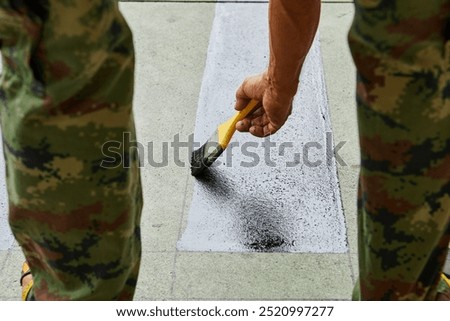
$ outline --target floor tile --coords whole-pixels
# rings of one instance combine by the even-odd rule
[[[173,278],[173,271],[174,253],[143,253],[140,275],[135,296],[135,300],[168,300],[171,296],[171,289]]]
[[[298,300],[307,299],[311,300],[320,299],[341,299],[346,300],[350,298],[352,286],[351,272],[349,267],[347,254],[321,255],[293,254],[235,254],[213,253],[180,253],[177,257],[176,263],[174,291],[174,298],[183,300],[188,299],[206,299],[247,300],[253,299],[268,300],[283,300],[287,299]]]

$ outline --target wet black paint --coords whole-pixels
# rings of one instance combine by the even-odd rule
[[[292,238],[291,240],[288,232],[291,227],[280,220],[277,207],[266,199],[256,198],[249,193],[246,199],[241,199],[243,195],[242,191],[233,186],[220,170],[216,169],[212,169],[205,172],[198,180],[201,185],[211,193],[210,195],[218,200],[223,199],[229,199],[240,200],[232,210],[234,214],[235,227],[239,232],[240,241],[248,250],[259,252],[286,251],[296,243]]]

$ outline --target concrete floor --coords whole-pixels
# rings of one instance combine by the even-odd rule
[[[141,273],[136,294],[136,300],[195,300],[286,299],[349,300],[356,277],[357,266],[356,243],[356,184],[359,162],[354,94],[354,70],[345,37],[353,15],[353,6],[350,1],[323,1],[320,36],[323,64],[335,144],[341,141],[347,142],[340,154],[348,166],[338,166],[339,183],[347,230],[348,251],[340,254],[306,253],[244,253],[186,252],[177,250],[177,243],[185,229],[192,196],[194,181],[187,167],[179,167],[170,162],[168,167],[155,168],[148,165],[142,169],[145,204],[142,221],[143,251]],[[212,1],[173,3],[169,0],[141,2],[123,1],[121,7],[134,33],[137,55],[135,110],[139,141],[154,142],[155,146],[161,146],[163,142],[171,142],[177,133],[185,142],[194,130],[199,94],[203,76],[211,28],[215,14],[216,4]],[[18,300],[20,291],[18,279],[23,256],[7,232],[4,202],[0,196],[0,229],[2,233],[0,251],[0,300]],[[189,157],[181,154],[181,160],[187,162]],[[161,156],[156,148],[155,157],[156,161]],[[216,5],[240,5],[224,3]]]

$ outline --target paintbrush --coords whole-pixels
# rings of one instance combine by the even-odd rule
[[[194,176],[199,176],[204,170],[212,165],[217,158],[221,155],[228,145],[236,129],[236,124],[261,106],[258,100],[251,100],[244,109],[235,114],[232,118],[221,124],[212,135],[207,142],[198,149],[192,152],[191,163],[191,174]]]

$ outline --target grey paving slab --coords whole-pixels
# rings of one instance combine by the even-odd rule
[[[173,281],[173,270],[174,255],[171,253],[147,253],[143,255],[141,265],[140,275],[137,286],[135,296],[135,300],[167,300],[171,298],[171,289]]]
[[[20,295],[21,291],[20,284],[20,273],[22,264],[24,260],[24,257],[21,251],[8,250],[4,262],[0,271],[0,292],[2,297],[11,300],[20,300]]]
[[[329,115],[318,41],[316,40],[304,65],[299,92],[294,102],[293,112],[286,124],[278,133],[265,140],[238,133],[233,138],[234,152],[231,145],[216,162],[215,167],[207,171],[207,177],[196,181],[187,227],[178,245],[179,250],[198,251],[276,251],[321,253],[328,252],[340,253],[347,251],[345,227],[337,179],[336,162],[327,146],[327,139],[332,147]],[[217,126],[235,113],[232,107],[236,88],[246,76],[264,70],[268,61],[267,4],[217,4],[216,11],[198,108],[195,136],[196,141],[205,142]],[[252,144],[252,155],[246,154],[245,144]],[[305,147],[309,144],[315,144],[313,151],[308,155]],[[273,149],[268,150],[269,143],[273,145]]]
[[[354,279],[353,278],[354,285],[357,281],[359,276],[359,268],[358,261],[359,263],[358,255],[354,253],[353,253],[351,254],[350,255],[350,262]]]
[[[6,250],[0,250],[0,271],[2,270],[8,255],[8,251]],[[0,283],[1,285],[1,281]]]
[[[359,167],[347,167],[339,169],[339,181],[341,193],[341,197],[345,215],[347,230],[347,234],[350,253],[357,253],[357,187],[358,183]]]
[[[241,300],[285,300],[289,299],[294,300],[346,300],[350,299],[352,286],[351,272],[348,263],[348,258],[346,254],[325,255],[321,254],[286,254],[264,253],[252,254],[182,253],[177,257],[173,298],[180,300],[210,299]]]
[[[180,239],[187,226],[188,222],[189,212],[191,206],[193,195],[195,178],[194,177],[190,177],[190,178],[187,185],[185,201],[183,212],[182,221],[179,238]]]
[[[6,190],[5,179],[5,166],[3,154],[2,144],[0,143],[0,251],[10,249],[14,243],[14,239],[11,232],[8,222],[8,199]],[[0,135],[0,141],[1,143],[1,133]]]
[[[144,214],[141,227],[142,231],[142,246],[143,252],[175,252],[177,242],[179,237],[180,221],[180,211],[170,212],[167,211],[155,212],[155,215],[147,215],[148,209],[144,208]]]
[[[188,137],[193,131],[198,98],[209,39],[209,32],[214,14],[214,4],[121,3],[121,8],[133,31],[136,50],[136,83],[134,105],[138,139],[145,147],[144,166],[141,170],[143,183],[144,205],[142,224],[143,245],[144,251],[174,251],[180,227],[187,180],[189,173],[188,162],[191,157],[186,147],[179,150],[179,162],[185,162],[185,167],[177,165],[174,155],[176,150],[172,146],[178,134],[180,142],[188,142]],[[162,159],[166,161],[167,165],[161,166],[154,163],[162,163]],[[153,144],[153,150],[149,149],[149,144]]]
[[[4,294],[8,289],[7,290],[8,284],[3,280],[5,279],[13,277],[11,276],[3,273],[8,256],[10,255],[8,250],[0,250],[0,301],[11,299],[4,295]],[[15,293],[14,301],[18,298],[18,293]]]
[[[353,19],[354,11],[354,6],[351,4],[342,4],[338,5],[328,4],[323,4],[322,8],[320,28],[320,38],[323,55],[323,63],[331,116],[334,137],[336,143],[345,141],[345,145],[341,148],[339,152],[342,158],[348,166],[359,165],[360,161],[358,134],[355,97],[356,79],[356,70],[348,47],[347,38],[347,34]],[[338,166],[339,169],[344,166]]]
[[[322,11],[321,21],[319,29],[322,53],[331,117],[333,133],[335,140],[335,145],[345,141],[344,146],[339,150],[339,154],[346,165],[338,165],[339,182],[346,222],[350,252],[356,253],[357,247],[356,205],[357,195],[357,181],[359,173],[359,167],[360,159],[355,97],[356,77],[356,72],[347,43],[347,34],[353,18],[354,12],[354,4],[322,4]]]

